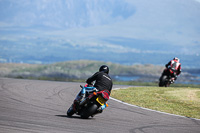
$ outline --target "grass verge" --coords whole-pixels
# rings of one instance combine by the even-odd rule
[[[167,87],[169,88],[161,87],[152,87],[148,86],[150,87],[136,87],[125,89],[113,90],[111,94],[112,97],[121,101],[139,106],[151,109],[169,113],[193,118],[197,118],[200,119],[200,88],[180,87]]]

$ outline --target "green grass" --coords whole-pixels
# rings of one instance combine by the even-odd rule
[[[131,81],[114,81],[114,84],[122,85],[126,85],[141,86],[158,86],[158,82],[145,82]],[[170,87],[187,87],[196,88],[200,88],[200,84],[181,84],[173,83],[175,84],[171,84]]]
[[[113,90],[111,94],[112,97],[128,103],[147,108],[160,111],[184,116],[193,118],[197,118],[200,119],[200,88],[180,87],[167,87],[169,88],[161,87],[133,87],[135,88],[121,89],[117,90]]]

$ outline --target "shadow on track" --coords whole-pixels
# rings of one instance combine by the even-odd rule
[[[61,115],[54,115],[58,117],[62,117],[74,119],[80,119],[85,120],[87,119],[84,119],[78,116],[73,116]],[[88,118],[87,120],[93,119],[95,118]]]

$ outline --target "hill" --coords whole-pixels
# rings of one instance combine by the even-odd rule
[[[81,60],[77,61],[72,61],[62,62],[50,64],[27,64],[7,63],[0,63],[0,76],[19,77],[25,78],[30,77],[51,77],[64,78],[68,78],[81,79],[86,78],[96,72],[102,64],[105,64],[109,66],[110,70],[110,75],[113,76],[121,75],[128,76],[141,76],[143,75],[156,76],[160,75],[161,71],[162,71],[163,67],[152,65],[135,65],[129,66],[108,62],[95,61],[87,60]]]
[[[0,76],[5,77],[24,78],[43,79],[50,80],[71,81],[75,79],[76,80],[84,80],[93,74],[97,71],[98,71],[99,67],[104,64],[108,65],[110,69],[110,74],[114,81],[115,80],[122,80],[118,77],[123,77],[128,78],[124,81],[129,81],[133,80],[132,77],[137,77],[134,81],[151,82],[157,82],[164,68],[163,66],[154,65],[150,64],[142,65],[141,64],[128,66],[129,65],[123,65],[115,63],[107,62],[96,61],[86,60],[79,60],[77,61],[71,61],[61,62],[50,64],[28,64],[6,63],[0,63]],[[198,82],[198,77],[193,76],[192,73],[194,72],[196,73],[200,71],[196,69],[192,70],[192,69],[187,70],[186,68],[178,80],[178,82],[190,82],[194,81]]]

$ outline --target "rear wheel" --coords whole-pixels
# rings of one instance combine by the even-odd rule
[[[170,82],[166,80],[165,87],[169,87],[170,86]]]
[[[81,114],[81,118],[86,119],[90,117],[88,116],[91,116],[97,111],[98,107],[96,104],[91,104],[89,107],[84,109]]]

